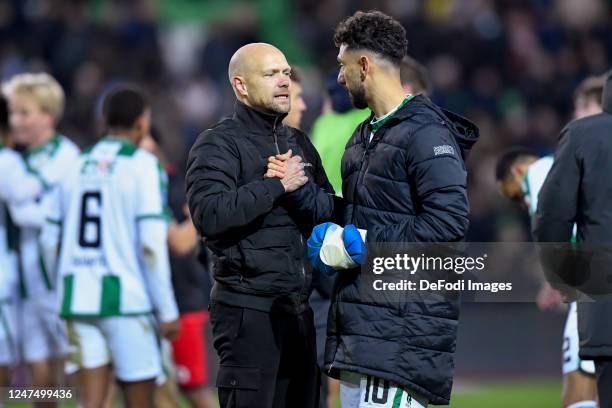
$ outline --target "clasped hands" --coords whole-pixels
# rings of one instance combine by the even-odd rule
[[[308,182],[308,177],[305,175],[303,159],[298,155],[294,156],[291,148],[287,153],[269,157],[267,170],[263,178],[279,178],[286,192],[290,193],[298,189]]]
[[[337,270],[350,269],[364,263],[366,255],[365,242],[367,231],[359,229],[354,225],[349,224],[344,227],[328,222],[316,226],[307,241],[308,257],[314,268],[324,273],[331,274]],[[286,192],[294,192],[308,182],[308,178],[305,174],[303,160],[299,155],[293,156],[292,149],[286,153],[268,157],[268,166],[263,178],[279,178]]]

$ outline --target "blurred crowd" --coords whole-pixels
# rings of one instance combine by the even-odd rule
[[[431,98],[440,105],[470,118],[481,128],[481,139],[469,157],[471,225],[469,241],[521,241],[529,239],[527,226],[518,210],[496,193],[493,168],[499,153],[509,146],[521,144],[544,154],[553,151],[559,131],[571,118],[572,94],[577,84],[588,75],[600,75],[610,67],[612,48],[612,0],[327,0],[207,1],[183,0],[0,0],[0,76],[3,81],[23,71],[47,71],[57,78],[67,92],[67,110],[58,128],[82,147],[90,145],[102,131],[98,127],[101,95],[112,85],[123,80],[137,81],[151,95],[154,123],[161,131],[163,148],[179,174],[183,174],[186,153],[201,131],[232,112],[234,96],[227,80],[227,64],[233,52],[246,42],[265,41],[281,47],[291,63],[302,67],[304,96],[307,106],[302,127],[308,131],[325,106],[325,80],[338,71],[332,35],[339,20],[359,9],[379,9],[399,19],[407,29],[410,55],[426,66],[432,86]]]

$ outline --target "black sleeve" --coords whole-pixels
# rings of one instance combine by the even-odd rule
[[[318,153],[307,136],[301,132],[297,134],[297,142],[304,156],[303,161],[309,164],[310,170],[305,169],[307,174],[309,174],[309,181],[303,186],[294,192],[287,195],[293,206],[302,216],[303,221],[310,227],[315,225],[332,219],[335,199],[334,190],[323,168],[320,157]]]
[[[538,204],[533,226],[534,239],[539,242],[560,242],[564,243],[570,241],[576,217],[579,186],[581,174],[580,162],[577,156],[578,147],[571,133],[571,127],[566,127],[561,134],[553,165],[547,176],[538,196]]]
[[[407,169],[409,180],[415,194],[414,201],[417,208],[417,215],[407,216],[401,223],[376,227],[368,231],[367,241],[374,242],[455,242],[464,238],[469,224],[468,219],[469,208],[466,189],[467,173],[453,136],[447,128],[442,125],[430,125],[414,134],[407,150]]]
[[[194,224],[202,236],[212,239],[250,223],[258,217],[271,211],[277,199],[285,192],[279,178],[256,180],[238,187],[237,184],[240,161],[236,147],[232,142],[220,135],[218,130],[208,130],[199,137],[189,154],[187,168],[186,184],[188,204]]]

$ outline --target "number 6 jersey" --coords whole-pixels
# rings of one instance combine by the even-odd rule
[[[157,158],[122,138],[106,137],[80,156],[78,165],[66,188],[61,190],[45,229],[43,243],[47,257],[52,259],[57,248],[59,228],[61,224],[61,248],[58,266],[61,305],[60,314],[65,318],[133,315],[156,312],[161,321],[173,321],[178,315],[171,284],[167,244],[167,213],[165,209],[167,178]]]

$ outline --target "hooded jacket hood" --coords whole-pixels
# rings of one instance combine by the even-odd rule
[[[457,114],[447,110],[442,109],[443,112],[455,128],[453,134],[461,150],[461,154],[464,161],[466,161],[470,150],[479,138],[479,130],[476,125],[467,119]]]
[[[437,106],[427,97],[423,95],[418,95],[411,103],[406,105],[396,116],[399,120],[417,113],[422,109],[431,110],[435,111],[442,121],[447,124],[459,146],[463,161],[467,160],[468,154],[472,147],[479,138],[479,129],[474,123],[460,115]]]

